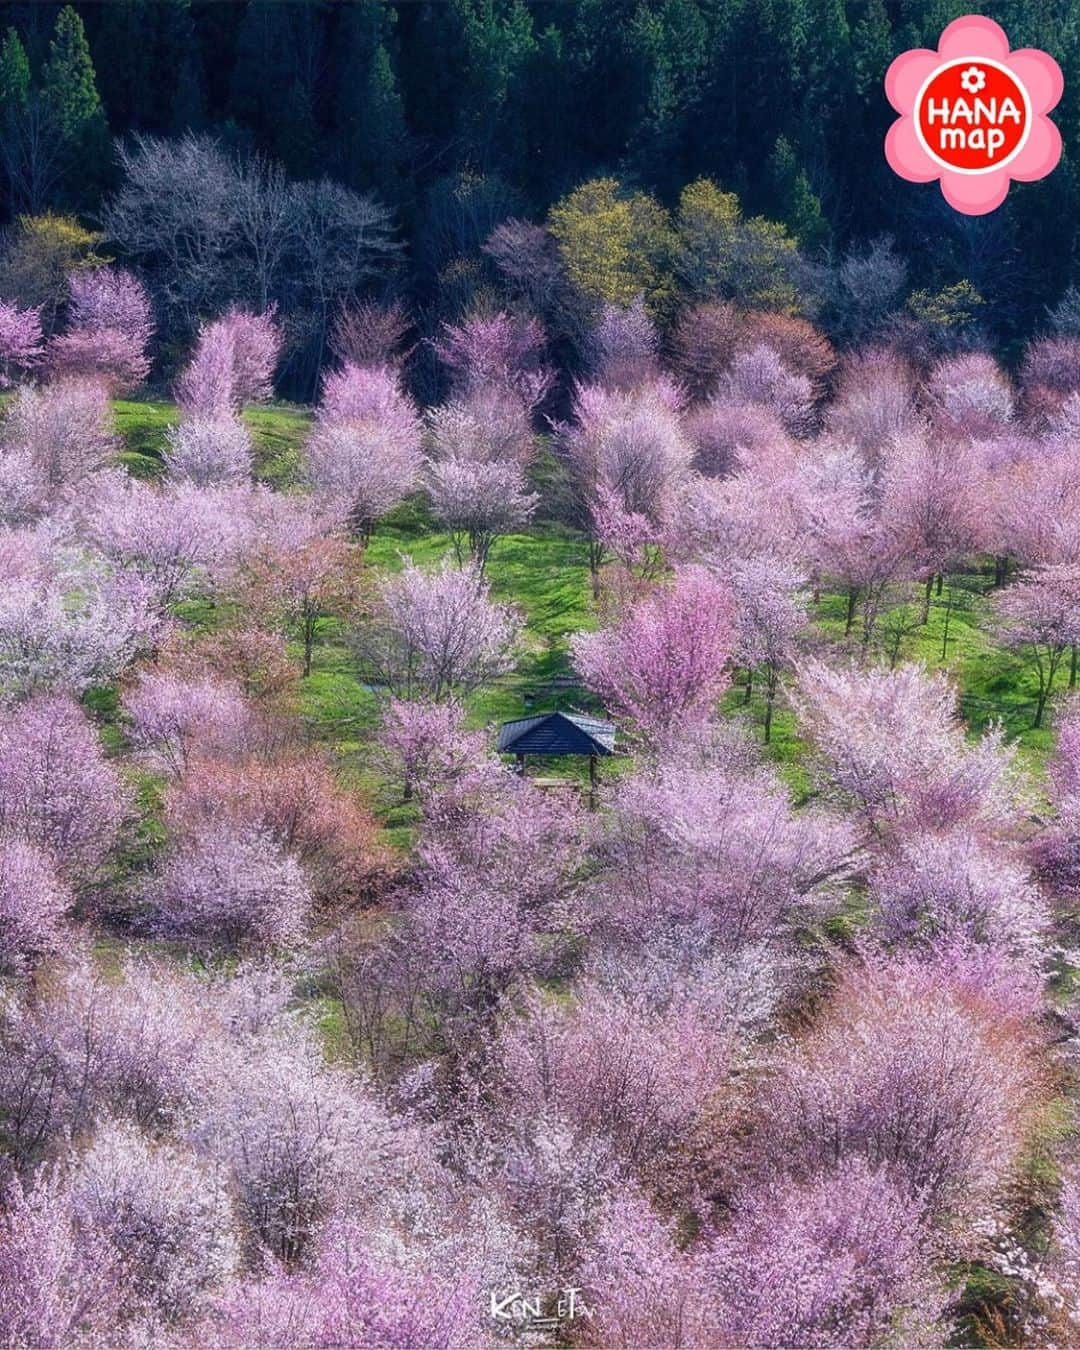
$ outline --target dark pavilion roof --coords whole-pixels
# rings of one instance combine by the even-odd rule
[[[554,711],[505,722],[500,729],[496,749],[501,753],[557,755],[569,754],[606,756],[613,754],[616,728],[613,724],[585,716]]]

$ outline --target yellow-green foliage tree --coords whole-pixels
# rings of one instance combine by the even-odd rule
[[[669,214],[654,198],[645,193],[628,191],[615,178],[598,178],[582,184],[550,209],[547,228],[557,241],[570,280],[588,298],[627,306],[640,294],[651,313],[658,315],[670,309],[674,294],[671,264],[675,239]]]
[[[799,256],[796,243],[783,225],[760,217],[745,218],[737,194],[724,191],[710,179],[700,179],[686,186],[681,193],[676,219],[675,267],[681,284],[694,300],[731,299],[744,308],[770,310],[794,314],[803,308],[795,274]]]
[[[103,238],[101,234],[86,229],[73,217],[46,212],[41,214],[20,216],[0,259],[0,295],[25,307],[41,306],[43,326],[47,334],[54,327],[58,311],[67,299],[68,274],[81,268],[99,266],[107,260],[96,251]]]

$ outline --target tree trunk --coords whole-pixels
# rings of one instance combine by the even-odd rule
[[[845,636],[850,636],[854,622],[858,595],[858,589],[852,586],[848,593],[845,632]]]
[[[945,616],[941,654],[941,663],[946,660],[953,596],[952,587],[950,589],[945,609]]]
[[[922,607],[921,622],[924,625],[928,622],[931,600],[934,576],[932,574],[927,580],[925,587]]]
[[[304,623],[303,638],[304,644],[303,675],[305,679],[310,676],[312,668],[315,616],[305,617]]]

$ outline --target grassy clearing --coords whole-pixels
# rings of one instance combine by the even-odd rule
[[[487,566],[494,596],[520,607],[524,623],[522,654],[515,670],[467,700],[468,723],[479,728],[541,708],[595,708],[575,678],[569,657],[569,636],[596,623],[584,542],[578,533],[553,521],[539,520],[531,531],[498,540]],[[959,689],[961,709],[973,734],[1000,720],[1022,766],[1038,775],[1053,741],[1052,712],[1042,730],[1031,728],[1036,684],[1034,675],[1017,657],[995,645],[988,633],[988,599],[993,577],[988,569],[967,571],[947,579],[941,593],[933,595],[926,624],[899,624],[898,659],[949,671]],[[340,624],[326,620],[320,626],[311,677],[304,682],[303,713],[316,735],[340,754],[348,777],[379,800],[388,825],[398,829],[392,794],[371,770],[367,749],[378,718],[378,699],[357,677]],[[293,487],[299,476],[302,443],[310,423],[310,412],[289,404],[247,410],[245,418],[253,433],[258,478],[279,488]],[[420,565],[434,565],[452,549],[451,537],[435,528],[421,496],[408,500],[383,522],[368,546],[367,566],[379,572],[395,570],[407,555]],[[117,423],[125,444],[122,458],[134,474],[158,476],[166,433],[178,415],[172,403],[155,400],[115,403]],[[799,799],[811,789],[805,745],[798,735],[793,713],[780,703],[768,752]],[[845,598],[838,594],[824,594],[813,614],[818,639],[847,647],[856,659],[861,655],[858,630],[845,639]],[[916,616],[922,604],[919,588],[913,587],[909,599],[881,619],[869,653],[872,660],[889,660],[894,646],[889,623]],[[747,722],[760,740],[765,704],[757,689],[747,704],[737,686],[724,698],[724,711]],[[567,762],[539,767],[542,772],[583,778],[585,766]],[[547,448],[541,454],[538,472],[554,481],[555,474]],[[617,774],[621,766],[613,762],[604,772]]]
[[[256,477],[276,487],[288,487],[295,481],[300,465],[302,444],[311,420],[309,411],[293,405],[277,404],[245,410],[244,419],[252,432]],[[178,421],[178,410],[173,403],[162,400],[129,401],[117,399],[113,405],[117,428],[124,442],[120,459],[134,476],[153,479],[160,476],[168,429]]]

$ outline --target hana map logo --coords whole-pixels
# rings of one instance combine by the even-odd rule
[[[971,14],[954,20],[942,31],[937,50],[915,49],[903,53],[891,63],[885,78],[885,92],[892,107],[901,115],[886,134],[885,155],[892,169],[903,178],[917,183],[939,179],[943,197],[958,211],[971,215],[986,214],[1004,202],[1011,180],[1033,181],[1048,175],[1059,162],[1062,141],[1058,129],[1047,115],[1061,99],[1064,78],[1056,61],[1042,50],[1026,49],[1010,52],[1007,34],[995,21]]]

